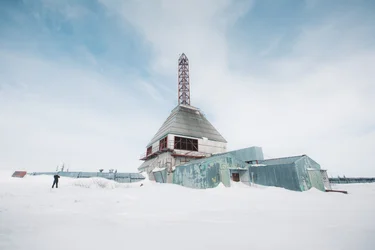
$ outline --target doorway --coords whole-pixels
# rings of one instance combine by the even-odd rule
[[[235,182],[239,182],[240,180],[240,178],[239,173],[232,173],[232,180]]]

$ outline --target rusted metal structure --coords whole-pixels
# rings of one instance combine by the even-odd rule
[[[190,84],[189,65],[189,61],[186,55],[183,53],[180,57],[178,61],[178,103],[184,105],[190,105]]]

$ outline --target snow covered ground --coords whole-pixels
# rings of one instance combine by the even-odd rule
[[[27,176],[22,179],[10,177],[11,172],[0,172],[0,250],[23,249],[27,250],[122,249],[216,249],[289,249],[349,249],[375,249],[375,184],[358,184],[334,186],[349,191],[348,195],[337,193],[325,193],[315,190],[301,193],[270,187],[248,187],[238,184],[233,188],[220,187],[208,190],[194,190],[170,184],[158,184],[145,181],[141,188],[140,183],[130,184],[118,184],[107,180],[97,179],[72,179],[60,177],[59,189],[51,189],[53,178],[49,176]]]

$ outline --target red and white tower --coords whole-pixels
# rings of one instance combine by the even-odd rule
[[[180,57],[178,61],[178,104],[189,105],[190,105],[190,88],[189,67],[189,61],[186,55],[183,53]]]

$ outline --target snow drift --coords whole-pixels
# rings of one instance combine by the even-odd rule
[[[270,187],[250,187],[238,184],[232,188],[219,187],[214,189],[196,190],[170,184],[160,184],[147,181],[125,184],[115,183],[109,180],[60,178],[59,189],[51,189],[53,178],[49,176],[27,176],[23,178],[11,178],[11,173],[0,172],[0,249],[54,250],[95,249],[217,249],[312,249],[316,250],[347,249],[373,249],[374,244],[375,222],[375,184],[355,184],[338,187],[349,191],[348,195],[337,193],[325,193],[313,189],[303,193]]]

